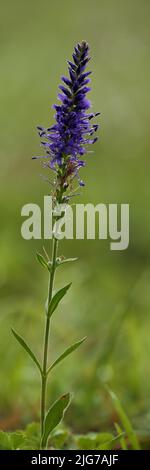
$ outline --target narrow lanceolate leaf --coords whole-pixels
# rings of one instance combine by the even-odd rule
[[[119,439],[122,450],[127,450],[127,446],[124,435],[121,436],[122,430],[119,424],[118,423],[114,423],[115,425],[116,430],[119,435],[120,435],[120,439]]]
[[[66,410],[69,405],[70,401],[70,395],[69,393],[60,397],[50,408],[46,416],[44,424],[44,430],[41,443],[42,448],[45,448],[47,443],[48,438],[53,429],[58,425],[63,418],[65,410]]]
[[[69,284],[62,288],[58,291],[57,292],[52,299],[48,307],[48,316],[51,317],[51,316],[57,307],[59,303],[66,293],[70,287],[72,283],[69,283]]]
[[[84,337],[84,338],[77,342],[72,345],[63,352],[52,364],[47,371],[47,373],[48,375],[50,371],[51,372],[53,368],[69,355],[79,347],[86,339],[86,337]]]
[[[24,340],[21,336],[16,333],[14,329],[11,329],[12,332],[14,336],[20,344],[26,351],[30,356],[34,362],[37,366],[40,371],[41,374],[42,372],[42,370],[40,365],[36,357]]]
[[[114,406],[119,417],[123,427],[129,439],[133,450],[140,450],[140,446],[135,432],[130,421],[123,408],[118,398],[114,392],[110,391],[109,392],[109,393],[111,397],[114,404]]]
[[[60,266],[65,263],[73,262],[78,260],[78,258],[63,258],[59,257],[61,258],[57,258],[57,263],[56,261],[58,267],[59,266]]]
[[[36,255],[38,261],[41,265],[47,269],[48,269],[48,264],[43,255],[37,252]]]

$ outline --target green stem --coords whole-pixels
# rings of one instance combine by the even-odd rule
[[[47,366],[48,352],[49,342],[50,322],[50,317],[47,315],[45,328],[44,343],[43,359],[42,376],[42,380],[41,401],[41,436],[43,435],[44,425],[45,416],[46,400],[46,394],[47,376],[46,371],[47,373]],[[53,238],[52,253],[52,262],[51,269],[49,277],[48,292],[48,297],[47,304],[49,305],[50,301],[51,303],[52,296],[54,279],[56,266],[56,262],[57,250],[58,240],[55,238]]]

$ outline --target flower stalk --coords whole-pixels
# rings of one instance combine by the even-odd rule
[[[46,319],[46,321],[44,339],[43,361],[42,374],[42,380],[41,401],[41,438],[42,438],[44,427],[45,414],[46,400],[46,396],[47,374],[47,368],[48,352],[49,344],[50,322],[50,316],[47,312]],[[56,265],[57,249],[58,243],[57,239],[53,237],[52,244],[52,262],[51,269],[49,274],[48,295],[47,301],[47,305],[49,305],[52,299],[53,288]]]

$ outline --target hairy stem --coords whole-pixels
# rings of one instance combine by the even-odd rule
[[[44,425],[45,416],[46,400],[46,395],[47,375],[46,376],[47,369],[47,365],[48,353],[49,343],[50,323],[50,319],[49,315],[47,315],[45,329],[44,342],[43,359],[42,376],[42,380],[41,401],[41,436],[43,435]],[[52,262],[51,269],[49,277],[48,292],[48,297],[47,304],[49,305],[50,301],[51,303],[53,288],[54,280],[56,265],[57,247],[58,245],[58,240],[55,238],[53,238],[52,253]]]

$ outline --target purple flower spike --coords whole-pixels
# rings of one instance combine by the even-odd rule
[[[97,124],[91,125],[91,119],[100,113],[95,113],[87,114],[86,111],[90,108],[91,104],[86,97],[87,93],[92,89],[88,85],[90,81],[89,75],[91,74],[91,71],[86,72],[85,69],[90,59],[89,54],[89,47],[86,41],[82,41],[81,44],[77,44],[73,53],[73,61],[68,61],[68,65],[69,77],[62,76],[63,85],[59,86],[60,91],[58,97],[62,104],[52,106],[56,112],[55,117],[56,123],[52,126],[46,129],[38,125],[38,131],[41,137],[45,139],[45,142],[42,141],[46,151],[48,159],[45,165],[54,170],[57,176],[55,185],[56,189],[55,196],[58,201],[62,201],[64,192],[68,190],[72,189],[72,184],[74,177],[78,178],[80,186],[84,186],[84,182],[80,180],[78,175],[79,169],[85,165],[85,161],[80,159],[86,152],[86,144],[95,144],[97,137],[91,139],[91,135],[95,134],[98,128]]]

